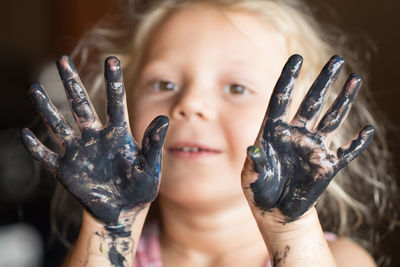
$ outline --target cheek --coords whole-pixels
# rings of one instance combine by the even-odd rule
[[[144,101],[131,101],[128,104],[128,109],[130,125],[132,134],[135,140],[139,143],[141,143],[142,138],[145,131],[147,127],[156,116],[156,110],[153,108],[148,108],[148,105],[145,104]]]
[[[231,155],[237,159],[244,162],[246,155],[247,147],[254,144],[255,141],[258,134],[264,118],[267,106],[267,101],[262,100],[253,101],[252,105],[247,105],[243,107],[234,109],[226,119],[229,123],[225,126],[231,128],[225,131],[227,135],[227,139],[231,145],[232,150],[233,150]]]

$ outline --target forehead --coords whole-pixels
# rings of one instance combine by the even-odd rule
[[[194,55],[195,50],[195,57],[205,57],[217,59],[225,58],[227,60],[240,62],[258,59],[262,59],[269,60],[275,57],[281,67],[288,55],[287,46],[284,36],[277,32],[273,26],[267,19],[248,12],[218,8],[208,4],[193,4],[179,9],[171,13],[159,26],[152,34],[149,40],[146,55],[147,60],[162,57],[172,57],[177,60],[183,58],[187,59],[188,55]]]

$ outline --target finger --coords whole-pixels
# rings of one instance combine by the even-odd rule
[[[59,160],[59,156],[55,153],[50,150],[40,142],[30,130],[26,128],[24,128],[21,135],[24,146],[33,157],[35,159],[40,162],[43,166],[51,172],[55,173],[58,166]]]
[[[36,83],[31,86],[29,92],[32,100],[36,108],[46,124],[49,129],[55,137],[57,141],[61,144],[67,143],[72,140],[75,135],[73,128],[67,123],[65,119],[58,110],[52,103],[48,96],[44,90],[40,83]]]
[[[354,139],[344,146],[343,146],[337,150],[337,155],[339,160],[338,163],[338,170],[342,169],[345,166],[351,161],[357,157],[366,149],[373,137],[375,132],[373,126],[366,126],[356,135]]]
[[[80,129],[85,129],[89,128],[94,129],[100,129],[102,126],[100,121],[90,101],[86,91],[69,56],[63,55],[58,57],[57,62],[56,60],[58,70],[62,81],[73,112],[75,118]]]
[[[158,177],[161,169],[161,156],[162,146],[164,142],[167,131],[169,125],[169,121],[168,117],[162,115],[155,118],[150,124],[147,128],[144,134],[142,142],[142,153],[144,157],[151,169],[151,170],[155,172]]]
[[[263,153],[262,155],[262,150],[257,146],[251,146],[247,148],[247,155],[241,174],[242,187],[245,189],[250,189],[250,184],[257,180],[258,176],[258,171],[262,168],[262,164],[261,160]]]
[[[265,167],[267,163],[266,162],[266,158],[265,154],[262,150],[262,149],[257,146],[249,146],[247,149],[247,157],[251,160],[253,167],[253,172],[258,173],[265,172]]]
[[[275,206],[279,198],[280,198],[284,183],[281,180],[279,161],[275,152],[271,146],[267,144],[267,151],[264,153],[261,149],[256,146],[250,146],[247,150],[247,156],[249,160],[253,163],[253,172],[257,173],[257,178],[252,182],[250,183],[250,187],[253,193],[254,203],[256,206],[263,210],[269,210]]]
[[[117,126],[124,126],[126,121],[125,118],[125,114],[127,114],[126,106],[125,91],[124,85],[123,83],[122,72],[119,60],[115,57],[107,57],[105,64],[105,77],[107,85],[107,113],[108,125]]]
[[[351,74],[347,80],[342,90],[329,109],[323,117],[318,125],[317,130],[321,135],[321,136],[325,136],[332,133],[337,130],[347,115],[352,105],[361,86],[362,81],[359,75],[355,74]]]
[[[335,82],[342,68],[344,61],[341,57],[337,56],[333,56],[324,67],[316,80],[310,89],[302,102],[298,111],[291,124],[298,126],[305,127],[311,131],[317,119],[323,105],[326,94],[329,89]]]
[[[269,119],[273,120],[282,119],[287,115],[287,108],[290,102],[290,96],[294,86],[295,81],[299,74],[302,64],[303,60],[300,55],[292,55],[288,60],[284,67],[282,72],[273,91],[269,104],[267,114]]]

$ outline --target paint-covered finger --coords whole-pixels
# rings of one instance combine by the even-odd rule
[[[281,196],[284,184],[280,172],[281,168],[276,154],[271,146],[267,143],[265,152],[259,148],[255,146],[250,146],[247,150],[247,157],[251,160],[253,164],[254,172],[257,173],[257,179],[250,184],[250,188],[253,192],[254,204],[262,210],[266,211],[272,209],[276,204],[280,197]]]
[[[338,170],[342,169],[345,166],[350,162],[357,157],[366,149],[373,137],[375,132],[373,126],[366,126],[356,135],[354,139],[344,146],[343,146],[337,150],[337,156],[339,160],[338,163]]]
[[[286,116],[288,112],[287,108],[290,103],[291,93],[294,87],[295,81],[299,74],[302,64],[303,60],[300,55],[294,55],[290,57],[285,65],[272,93],[267,112],[268,119],[274,120],[278,119],[282,119]]]
[[[87,93],[71,60],[69,56],[63,55],[58,57],[56,62],[59,73],[62,81],[73,112],[75,118],[80,129],[85,129],[89,128],[94,129],[98,129],[102,127],[102,125],[91,103]]]
[[[150,124],[147,128],[144,134],[142,142],[142,153],[147,162],[148,166],[155,172],[157,176],[160,172],[161,164],[161,156],[162,146],[164,142],[167,131],[169,125],[169,121],[168,117],[162,115],[155,118]]]
[[[21,134],[22,140],[25,147],[32,156],[32,157],[38,161],[47,169],[54,174],[59,164],[59,156],[55,153],[50,150],[40,142],[32,132],[28,129],[24,127]]]
[[[106,59],[105,66],[105,77],[107,85],[107,108],[108,124],[114,126],[124,126],[126,122],[125,117],[127,113],[126,106],[125,94],[125,90],[123,82],[122,71],[119,60],[115,57],[110,57]]]
[[[310,130],[314,125],[319,115],[324,102],[325,97],[329,88],[333,85],[337,78],[342,68],[344,61],[341,57],[337,56],[333,56],[324,67],[316,80],[311,87],[307,94],[303,100],[297,113],[292,122],[293,125],[304,127],[308,128]]]
[[[361,86],[362,82],[361,77],[356,74],[351,74],[347,80],[342,90],[337,97],[334,102],[326,113],[323,117],[318,125],[317,130],[322,136],[327,136],[325,135],[331,134],[337,130],[349,112],[352,105]]]
[[[52,103],[48,96],[43,88],[40,83],[34,83],[31,87],[29,91],[30,96],[36,108],[40,114],[50,131],[52,132],[56,139],[60,144],[67,143],[73,139],[75,135],[73,128],[67,123],[65,119],[58,110]]]
[[[250,189],[249,185],[257,179],[259,174],[256,170],[259,170],[261,166],[257,163],[259,162],[257,159],[262,157],[260,148],[256,146],[251,146],[247,148],[247,157],[246,157],[244,165],[242,169],[241,174],[242,187],[245,189]]]
[[[253,166],[253,170],[252,171],[258,174],[264,172],[266,172],[265,171],[267,164],[265,153],[262,150],[262,149],[257,146],[249,146],[247,149],[247,156],[251,161]]]

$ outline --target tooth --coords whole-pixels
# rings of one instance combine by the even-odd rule
[[[180,148],[181,151],[186,152],[198,152],[202,150],[201,148],[197,147],[184,147]]]

